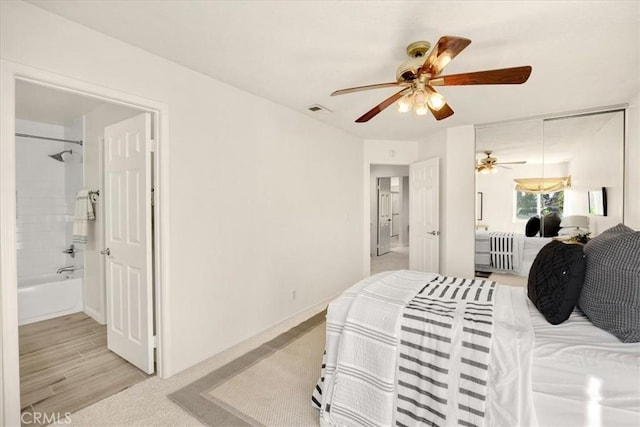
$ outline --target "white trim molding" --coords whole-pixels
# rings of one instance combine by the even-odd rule
[[[170,315],[169,228],[170,224],[169,193],[170,187],[168,105],[134,95],[5,60],[0,60],[0,124],[0,222],[0,308],[1,327],[0,332],[0,425],[20,425],[20,392],[18,334],[16,235],[15,89],[17,79],[37,84],[149,112],[153,114],[157,147],[154,158],[155,222],[154,239],[156,314],[156,334],[158,338],[157,359],[157,375],[162,378],[170,376],[172,372],[169,348],[171,342]]]

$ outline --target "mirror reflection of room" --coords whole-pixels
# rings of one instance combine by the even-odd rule
[[[476,275],[489,278],[491,274],[519,276],[525,281],[536,255],[543,246],[553,239],[584,242],[623,220],[624,111],[609,111],[571,116],[528,120],[478,127],[476,131],[476,191],[479,196],[476,202]]]

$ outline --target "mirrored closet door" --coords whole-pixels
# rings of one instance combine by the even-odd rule
[[[550,118],[526,120],[496,125],[477,127],[476,132],[476,188],[477,194],[476,219],[476,243],[475,264],[478,272],[507,274],[526,277],[538,250],[552,239],[570,238],[580,234],[592,237],[623,220],[624,136],[624,110],[617,110]]]

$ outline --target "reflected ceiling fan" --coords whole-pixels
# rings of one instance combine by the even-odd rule
[[[355,87],[334,91],[331,96],[387,87],[401,87],[401,90],[392,95],[360,117],[354,121],[360,123],[368,121],[398,100],[398,111],[403,112],[414,111],[416,115],[424,116],[429,110],[437,120],[441,120],[454,114],[442,95],[435,90],[434,86],[482,85],[495,84],[521,84],[527,81],[532,70],[532,66],[525,66],[449,75],[441,75],[442,71],[449,62],[471,43],[469,39],[453,36],[442,36],[427,57],[431,44],[426,41],[417,41],[407,46],[406,51],[410,59],[400,65],[396,71],[396,82],[382,83]]]
[[[497,168],[499,167],[507,169],[511,169],[511,168],[503,165],[511,164],[509,165],[518,164],[526,164],[526,161],[502,162],[498,163],[498,159],[491,156],[492,152],[493,151],[487,150],[482,152],[487,156],[480,159],[479,158],[475,168],[476,172],[485,174],[488,173],[493,173],[497,172]]]

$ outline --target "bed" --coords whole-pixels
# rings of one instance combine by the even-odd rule
[[[527,237],[523,234],[484,231],[476,230],[475,249],[475,270],[485,272],[494,272],[508,274],[513,274],[523,276],[527,276],[534,260],[541,248],[553,239],[549,237]]]
[[[435,274],[403,270],[381,273],[358,282],[328,306],[326,346],[322,372],[312,398],[320,413],[320,424],[324,426],[414,426],[418,425],[507,426],[640,426],[640,345],[620,342],[615,336],[594,326],[586,316],[576,308],[561,325],[550,325],[529,299],[525,288],[504,286],[487,280],[445,277]]]

